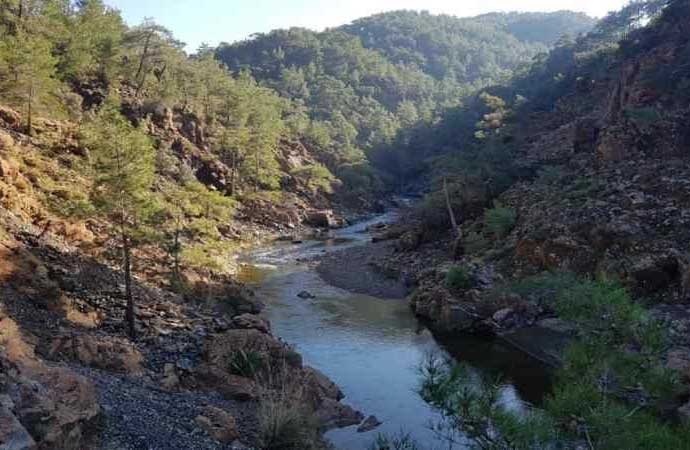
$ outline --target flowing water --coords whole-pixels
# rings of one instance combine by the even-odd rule
[[[539,364],[522,354],[498,342],[467,338],[438,341],[412,314],[405,300],[380,299],[345,291],[327,284],[304,260],[320,254],[367,242],[371,238],[365,231],[370,224],[395,219],[393,212],[331,234],[327,239],[307,240],[300,244],[280,243],[252,252],[243,259],[241,278],[255,288],[259,297],[267,304],[265,315],[270,320],[275,334],[294,346],[303,355],[305,363],[322,371],[338,384],[347,397],[342,401],[369,415],[374,415],[384,424],[372,432],[357,433],[356,426],[331,431],[325,435],[339,450],[366,450],[379,432],[397,436],[403,431],[410,434],[426,448],[450,448],[437,439],[429,427],[440,418],[416,393],[420,381],[418,368],[429,353],[445,354],[469,364],[477,373],[501,374],[507,378],[502,390],[503,401],[517,409],[524,407],[524,402],[538,402],[548,386],[547,371]],[[313,294],[315,299],[299,299],[298,294],[305,290]],[[348,270],[348,260],[342,260],[342,270]]]

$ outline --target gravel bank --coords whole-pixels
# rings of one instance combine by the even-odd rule
[[[404,299],[409,292],[408,288],[400,280],[388,275],[377,269],[376,260],[385,258],[391,255],[394,250],[391,244],[386,242],[380,242],[358,246],[327,254],[319,258],[319,262],[316,268],[317,273],[329,284],[348,291],[380,298],[393,299]]]
[[[231,450],[248,448],[229,444],[222,444],[210,438],[195,422],[203,407],[210,405],[230,412],[236,419],[244,444],[250,447],[256,444],[256,439],[258,426],[255,417],[255,405],[248,403],[240,403],[226,400],[216,393],[193,392],[171,393],[160,390],[142,380],[118,376],[108,372],[73,365],[72,369],[90,379],[94,384],[98,392],[99,402],[102,408],[101,439],[99,449],[104,450]]]

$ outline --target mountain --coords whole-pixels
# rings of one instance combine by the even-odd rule
[[[328,151],[325,159],[329,168],[342,178],[350,191],[361,189],[367,192],[376,187],[370,183],[357,184],[371,175],[362,173],[365,162],[378,148],[390,145],[399,131],[423,123],[434,123],[445,109],[459,105],[463,98],[483,87],[507,80],[516,69],[547,49],[556,39],[556,28],[576,34],[590,30],[595,21],[580,14],[565,12],[545,14],[496,14],[467,19],[408,11],[396,11],[358,20],[351,24],[319,33],[303,29],[276,30],[235,44],[222,44],[216,51],[216,57],[234,71],[248,70],[261,83],[302,106],[313,122],[306,138]]]

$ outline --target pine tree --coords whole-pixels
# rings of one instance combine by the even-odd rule
[[[101,214],[111,219],[118,226],[114,233],[118,233],[122,249],[122,264],[125,277],[125,295],[127,303],[126,317],[128,333],[133,340],[136,336],[134,309],[134,300],[132,290],[132,247],[145,231],[144,225],[155,210],[150,191],[154,176],[154,150],[148,138],[143,131],[135,128],[121,115],[114,104],[108,103],[99,114],[95,121],[87,126],[85,130],[86,141],[92,153],[92,163],[95,179],[92,195],[93,202]]]
[[[50,42],[39,35],[29,33],[19,28],[14,36],[8,36],[0,42],[0,91],[5,99],[16,106],[24,108],[26,113],[26,133],[31,136],[33,129],[33,120],[36,110],[51,106],[57,102],[55,94],[58,86],[57,82],[54,78],[57,61],[51,54],[52,47]]]

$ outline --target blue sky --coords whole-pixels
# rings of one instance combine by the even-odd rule
[[[471,16],[493,11],[552,11],[563,9],[585,12],[593,16],[601,16],[626,4],[628,0],[105,0],[106,3],[119,9],[129,25],[140,23],[144,17],[152,17],[159,23],[172,30],[177,38],[188,44],[188,50],[194,50],[203,42],[215,45],[222,41],[229,42],[244,39],[256,32],[265,32],[278,28],[297,26],[318,30],[347,23],[357,18],[381,12],[399,9],[427,10],[433,13],[444,13],[459,16]]]

